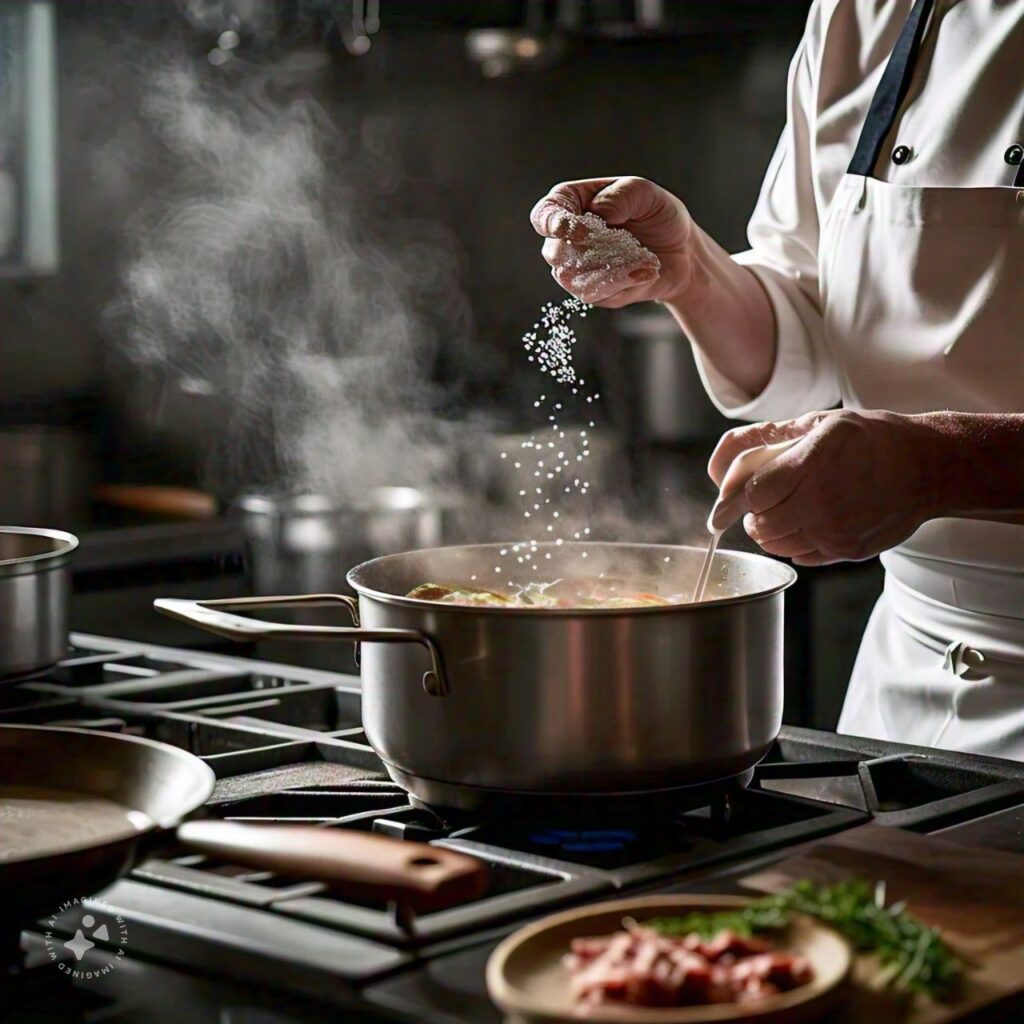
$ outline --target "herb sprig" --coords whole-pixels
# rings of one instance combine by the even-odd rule
[[[669,937],[695,933],[706,939],[727,928],[746,938],[756,932],[779,930],[788,925],[792,911],[805,914],[828,924],[845,936],[857,951],[876,954],[882,967],[876,984],[893,990],[922,993],[944,1002],[956,997],[963,977],[963,964],[942,939],[939,930],[929,927],[907,912],[903,902],[885,906],[885,883],[872,884],[864,879],[852,879],[825,886],[804,879],[781,893],[760,898],[739,909],[706,914],[698,913],[647,920],[644,924]]]

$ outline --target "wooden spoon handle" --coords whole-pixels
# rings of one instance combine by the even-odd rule
[[[142,486],[109,484],[97,486],[92,492],[95,500],[110,506],[135,512],[169,516],[180,519],[197,520],[212,518],[217,514],[217,502],[213,496],[193,489],[165,486]]]
[[[178,840],[198,851],[243,865],[324,882],[351,898],[399,904],[421,913],[461,904],[481,896],[487,887],[488,869],[484,862],[442,847],[338,828],[294,825],[277,826],[201,820],[183,823],[177,830]]]

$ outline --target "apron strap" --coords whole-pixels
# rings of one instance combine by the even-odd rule
[[[934,5],[934,0],[916,0],[892,52],[873,98],[852,159],[848,169],[848,174],[871,177],[883,144],[891,129],[900,106],[906,96],[929,15]]]

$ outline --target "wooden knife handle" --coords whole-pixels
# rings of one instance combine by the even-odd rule
[[[447,848],[339,828],[291,825],[277,826],[201,820],[183,823],[177,830],[177,839],[195,850],[232,862],[274,872],[326,882],[349,898],[399,904],[422,914],[471,901],[483,895],[489,878],[486,863]]]

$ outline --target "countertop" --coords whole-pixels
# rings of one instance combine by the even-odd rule
[[[211,977],[199,977],[164,966],[126,959],[106,977],[78,983],[79,996],[88,999],[87,1009],[58,1004],[50,1014],[37,998],[21,1012],[9,1006],[7,1020],[25,1024],[51,1020],[70,1024],[101,1019],[107,1024],[225,1024],[320,1024],[327,1021],[391,1021],[424,1024],[501,1024],[503,1018],[489,1000],[484,987],[484,967],[491,951],[507,931],[503,930],[477,937],[471,945],[442,953],[426,964],[405,969],[347,998],[339,988],[342,1005],[333,1007],[295,1000],[278,993],[216,979],[216,963],[210,963]],[[935,833],[970,845],[1024,853],[1024,804]],[[792,848],[734,865],[729,870],[692,878],[659,891],[741,892],[740,879],[792,852]],[[44,939],[37,934],[25,936],[34,961],[45,963]],[[1020,1020],[1021,1006],[1007,1007],[1004,1020]],[[47,983],[48,1000],[59,999],[58,989]]]

